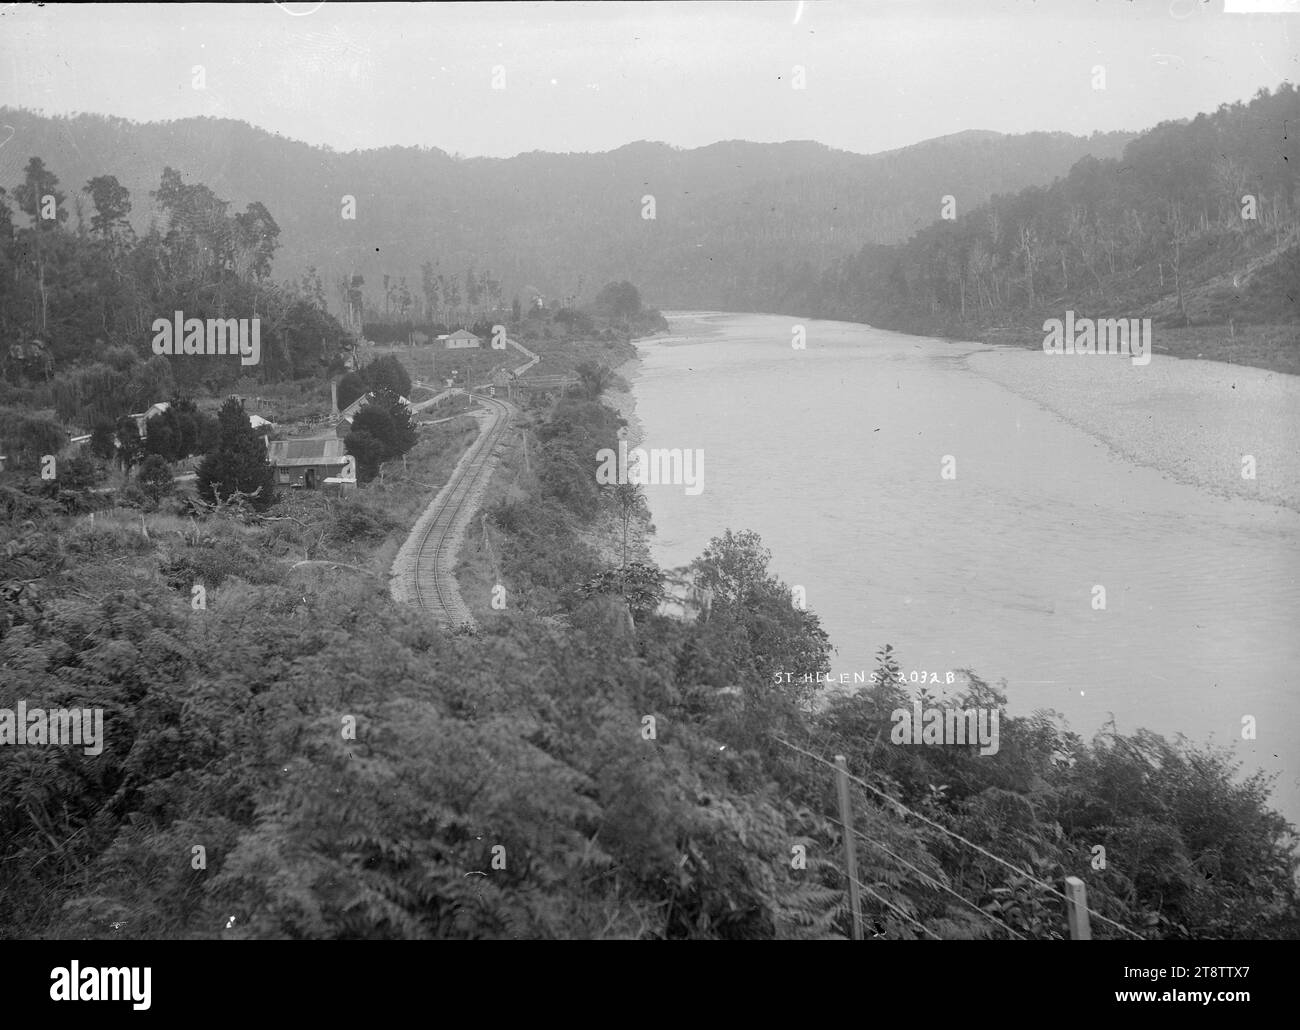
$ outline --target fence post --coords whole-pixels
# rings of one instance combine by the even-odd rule
[[[845,758],[842,754],[835,757],[836,774],[841,822],[843,829],[845,854],[852,919],[852,934],[854,940],[863,940],[860,894],[857,872],[855,839],[852,828],[852,815],[850,801],[848,772]]]
[[[1091,940],[1090,924],[1086,898],[1086,887],[1084,881],[1077,877],[1070,876],[1065,878],[1065,884],[1067,899],[1067,912],[1070,936],[1072,940]]]

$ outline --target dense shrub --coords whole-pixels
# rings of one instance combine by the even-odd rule
[[[194,583],[200,582],[209,587],[219,586],[229,578],[236,577],[252,583],[275,583],[283,576],[279,566],[266,560],[265,556],[250,548],[233,541],[221,541],[188,546],[174,550],[158,564],[169,586],[188,592]]]
[[[62,489],[78,490],[92,487],[103,478],[102,470],[88,455],[78,454],[57,461],[57,482]]]
[[[11,485],[0,485],[0,520],[9,525],[14,525],[30,520],[38,524],[58,513],[58,506],[55,499]],[[32,481],[30,485],[35,486],[39,485],[39,481]]]
[[[398,523],[384,511],[368,507],[364,501],[356,498],[346,498],[333,511],[327,533],[331,540],[343,542],[369,541],[384,538]]]
[[[37,469],[43,455],[52,454],[56,455],[67,445],[67,436],[53,420],[16,409],[0,409],[0,443],[5,449],[9,468]]]
[[[171,468],[167,461],[155,453],[145,458],[136,475],[136,480],[145,495],[156,504],[174,491],[174,482]]]

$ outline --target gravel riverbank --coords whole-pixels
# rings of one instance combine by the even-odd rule
[[[629,447],[637,446],[643,439],[643,428],[636,414],[636,403],[632,385],[642,365],[642,359],[638,356],[630,359],[615,368],[614,372],[629,388],[625,390],[611,388],[604,393],[602,400],[628,422],[628,435]]]
[[[967,367],[1054,412],[1069,423],[1098,438],[1131,461],[1154,468],[1176,480],[1225,496],[1248,498],[1300,511],[1300,376],[1216,362],[1155,356],[1148,366],[1133,366],[1128,359],[1106,355],[1051,355],[1013,348],[973,352],[964,357]],[[1256,479],[1243,478],[1243,457],[1254,457]]]

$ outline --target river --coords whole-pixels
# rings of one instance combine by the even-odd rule
[[[1064,356],[907,336],[862,325],[763,315],[669,312],[671,334],[637,341],[641,362],[631,383],[646,447],[700,449],[705,457],[702,493],[664,484],[645,487],[657,530],[651,550],[662,567],[685,565],[725,528],[756,530],[772,553],[772,571],[800,587],[836,646],[833,674],[871,671],[875,650],[891,642],[906,671],[970,670],[1005,687],[1012,715],[1053,708],[1087,738],[1112,716],[1121,732],[1143,728],[1231,746],[1245,769],[1278,773],[1274,803],[1289,819],[1300,824],[1300,633],[1300,512],[1247,495],[1220,473],[1208,426],[1262,425],[1242,446],[1270,456],[1275,470],[1300,451],[1300,378],[1158,356],[1144,369],[1118,356]],[[1255,717],[1256,740],[1241,739],[1244,716]],[[1139,433],[1146,451],[1120,453]],[[806,331],[806,346],[791,346],[796,324]]]

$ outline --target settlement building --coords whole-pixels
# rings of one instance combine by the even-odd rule
[[[369,404],[373,398],[373,392],[367,392],[358,397],[351,403],[339,412],[339,424],[341,425],[346,422],[349,425],[362,408]]]
[[[350,432],[356,416],[362,409],[373,401],[375,396],[373,391],[362,395],[341,411],[334,421],[336,435],[341,438],[345,436]],[[399,396],[398,400],[414,415],[414,409],[412,403],[408,398]]]
[[[152,405],[144,412],[129,415],[136,423],[138,433],[141,439],[147,439],[147,424],[149,420],[170,410],[170,402],[160,402]]]
[[[479,348],[481,343],[480,338],[463,328],[445,336],[445,348],[450,349]]]
[[[268,459],[273,466],[276,485],[310,489],[318,489],[327,478],[338,478],[343,469],[349,465],[343,440],[336,437],[314,438],[271,441],[268,446]]]

